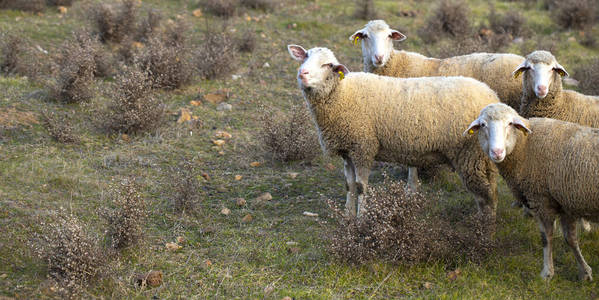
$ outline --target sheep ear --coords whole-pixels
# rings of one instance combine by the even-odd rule
[[[527,127],[526,122],[522,119],[518,117],[514,117],[511,123],[512,127],[513,126],[524,133],[524,135],[526,135],[533,132]]]
[[[513,72],[512,74],[513,78],[517,79],[523,72],[530,68],[530,66],[527,60],[526,60],[518,66]]]
[[[340,73],[340,72],[344,74],[344,75],[350,72],[348,68],[342,64],[338,64],[333,66],[333,71],[336,73]]]
[[[396,30],[392,30],[390,36],[389,36],[392,40],[400,42],[405,40],[407,37],[403,34],[400,32]]]
[[[568,72],[565,69],[565,68],[558,63],[556,63],[553,69],[553,70],[557,72],[560,76],[565,77],[569,76]]]
[[[288,48],[289,53],[293,59],[297,60],[298,61],[304,61],[307,57],[307,51],[301,46],[292,44],[287,46]]]
[[[469,126],[463,133],[462,135],[465,137],[469,135],[473,135],[480,127],[480,119],[477,118],[477,119],[472,122]]]
[[[349,37],[349,40],[353,42],[354,45],[357,45],[358,41],[364,37],[364,33],[363,29],[357,31]]]

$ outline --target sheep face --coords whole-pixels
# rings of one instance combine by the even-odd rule
[[[523,132],[527,134],[531,132],[527,125],[527,121],[521,117],[510,107],[501,103],[491,104],[484,108],[477,119],[473,121],[463,135],[478,133],[478,138],[480,145],[483,150],[490,158],[493,162],[498,163],[502,162],[513,150],[517,142],[519,131]]]
[[[561,79],[554,76],[568,76],[568,74],[564,68],[559,64],[551,53],[546,51],[535,51],[527,56],[526,60],[513,72],[513,75],[516,79],[520,74],[524,73],[524,88],[532,90],[538,98],[542,99],[546,97],[550,90],[551,84]]]
[[[313,48],[309,50],[305,50],[303,47],[296,45],[289,45],[288,50],[292,58],[298,61],[302,62],[302,64],[298,70],[297,80],[301,89],[306,90],[321,90],[329,86],[329,82],[332,80],[340,80],[336,78],[342,79],[349,71],[344,65],[340,64],[332,52],[326,48]]]
[[[402,41],[406,39],[406,36],[396,30],[391,29],[385,21],[381,20],[372,20],[363,29],[359,30],[350,36],[350,40],[354,42],[361,40],[363,58],[365,64],[370,64],[376,68],[383,67],[388,62],[393,51],[393,41]]]

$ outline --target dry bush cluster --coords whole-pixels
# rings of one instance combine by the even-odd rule
[[[514,37],[519,37],[529,34],[528,30],[526,27],[526,18],[520,13],[518,11],[512,10],[509,11],[504,14],[497,13],[494,7],[493,7],[488,17],[490,28],[492,31],[498,34],[508,34]]]
[[[248,8],[261,10],[266,11],[271,11],[275,8],[276,4],[276,0],[241,0],[240,4]]]
[[[120,249],[135,245],[142,239],[144,233],[143,228],[147,213],[146,203],[137,186],[133,179],[128,179],[119,183],[118,186],[112,188],[114,208],[102,211],[102,215],[106,220],[108,224],[106,232],[111,248]]]
[[[96,53],[90,37],[78,36],[75,34],[74,38],[67,41],[61,46],[59,54],[54,61],[57,74],[53,75],[51,80],[47,83],[51,96],[55,99],[65,103],[76,103],[88,101],[94,96],[94,78],[97,71],[96,64]]]
[[[164,115],[164,106],[154,95],[151,88],[153,84],[147,73],[134,66],[117,76],[115,85],[109,93],[110,102],[104,111],[100,112],[99,126],[110,132],[129,133],[134,133],[151,131],[161,125]]]
[[[196,211],[200,201],[200,190],[201,188],[197,177],[198,173],[195,169],[192,161],[186,160],[182,160],[177,167],[173,168],[169,180],[174,181],[170,183],[173,186],[172,205],[176,213],[190,212],[194,212]]]
[[[265,109],[265,113],[261,117],[262,124],[262,129],[260,133],[260,139],[265,149],[274,159],[285,162],[289,161],[310,160],[314,159],[320,152],[317,136],[314,130],[314,126],[308,111],[304,106],[298,105],[292,107],[290,112],[286,114]]]
[[[46,0],[0,0],[0,9],[7,9],[20,10],[34,12],[38,13],[43,11],[46,7]]]
[[[209,79],[221,78],[224,76],[228,75],[236,69],[238,64],[238,59],[237,46],[234,39],[228,34],[226,30],[219,30],[213,27],[207,30],[204,35],[203,43],[199,46],[194,55],[197,61],[197,68],[200,76]]]
[[[376,14],[374,2],[373,0],[356,0],[356,6],[357,4],[356,10],[354,14],[355,17],[365,20],[371,20],[376,18]]]
[[[470,10],[466,2],[462,0],[441,0],[434,10],[433,15],[429,17],[426,25],[419,30],[419,34],[425,42],[430,43],[436,42],[444,36],[461,39],[472,34],[472,30],[470,20]]]
[[[42,119],[44,126],[48,132],[51,137],[58,142],[66,144],[71,143],[78,143],[79,139],[76,134],[74,134],[72,126],[68,120],[63,114],[59,114],[54,112],[49,112],[45,111],[42,115]]]
[[[48,274],[55,282],[57,286],[57,293],[63,297],[71,297],[76,294],[92,280],[95,276],[101,272],[106,263],[107,258],[103,253],[98,237],[89,233],[86,226],[79,221],[75,216],[61,212],[56,219],[51,222],[46,224],[42,223],[45,232],[40,234],[36,234],[33,242],[32,247],[37,256],[44,260],[48,265]]]
[[[557,24],[566,29],[584,29],[594,25],[597,21],[597,9],[598,5],[596,0],[563,0],[555,3],[554,18]]]
[[[492,221],[463,211],[457,222],[450,222],[448,217],[435,212],[435,201],[429,196],[410,191],[404,182],[398,182],[385,177],[384,183],[369,188],[366,198],[366,211],[360,218],[344,216],[339,209],[330,204],[335,212],[335,218],[339,224],[330,234],[331,243],[330,248],[333,255],[343,261],[360,264],[376,259],[407,264],[419,262],[438,261],[453,262],[462,259],[477,261],[489,254],[494,247],[494,241],[490,234],[493,229]],[[456,219],[455,215],[450,219]]]
[[[242,31],[240,35],[235,42],[237,46],[238,51],[243,52],[247,52],[249,53],[254,52],[257,47],[257,39],[255,31],[251,29],[247,29]]]
[[[136,32],[137,18],[137,0],[124,0],[118,3],[102,3],[96,6],[90,11],[90,15],[88,16],[93,23],[98,35],[103,42],[110,42],[119,43],[126,39],[131,34]]]
[[[4,34],[0,43],[0,72],[4,74],[23,74],[26,67],[24,63],[23,56],[25,53],[25,42],[19,35],[15,34]]]
[[[235,16],[237,13],[237,9],[240,3],[240,0],[207,0],[202,2],[206,9],[213,14],[221,17],[228,18]]]
[[[575,69],[573,76],[580,82],[579,87],[581,91],[585,94],[590,95],[599,95],[599,58],[595,58],[587,63],[582,64],[579,68]]]

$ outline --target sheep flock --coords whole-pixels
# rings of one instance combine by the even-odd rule
[[[442,59],[427,57],[418,53],[394,50],[393,42],[406,40],[406,36],[382,20],[373,20],[350,36],[350,41],[361,44],[365,72],[352,72],[337,59],[330,49],[319,47],[307,50],[298,45],[288,45],[289,55],[301,63],[297,75],[297,82],[313,118],[323,150],[330,155],[340,156],[344,162],[347,192],[346,213],[359,217],[363,214],[364,194],[368,192],[368,177],[374,160],[411,166],[410,173],[421,167],[448,163],[457,172],[467,190],[473,194],[480,214],[490,215],[494,223],[497,203],[497,173],[503,177],[520,206],[538,222],[543,246],[543,266],[541,277],[548,280],[554,275],[552,242],[555,220],[559,218],[565,240],[574,254],[581,280],[592,280],[592,271],[584,259],[578,244],[577,225],[582,220],[599,221],[599,151],[599,97],[562,89],[561,81],[568,73],[551,53],[537,50],[526,57],[505,53],[476,53]],[[410,174],[410,187],[415,188],[415,174]]]

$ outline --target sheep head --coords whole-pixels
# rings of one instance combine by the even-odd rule
[[[302,47],[298,45],[288,45],[288,50],[292,58],[302,63],[298,71],[297,80],[301,89],[322,90],[331,86],[330,81],[337,81],[344,78],[345,74],[349,73],[349,70],[343,65],[339,63],[331,50],[319,47],[306,50]]]
[[[559,84],[559,88],[561,91],[561,77],[568,76],[568,74],[564,67],[559,64],[554,56],[549,51],[534,51],[527,56],[525,61],[521,65],[517,67],[513,74],[515,78],[519,77],[524,72],[524,83],[523,88],[526,90],[532,90],[538,98],[542,99],[546,97],[552,88],[552,84]],[[554,86],[553,89],[558,88]]]
[[[393,50],[393,41],[402,41],[406,39],[406,36],[399,31],[391,29],[385,21],[381,20],[375,20],[368,22],[364,28],[355,32],[349,39],[355,43],[361,40],[362,52],[365,65],[371,65],[377,68],[383,67],[388,62]]]

